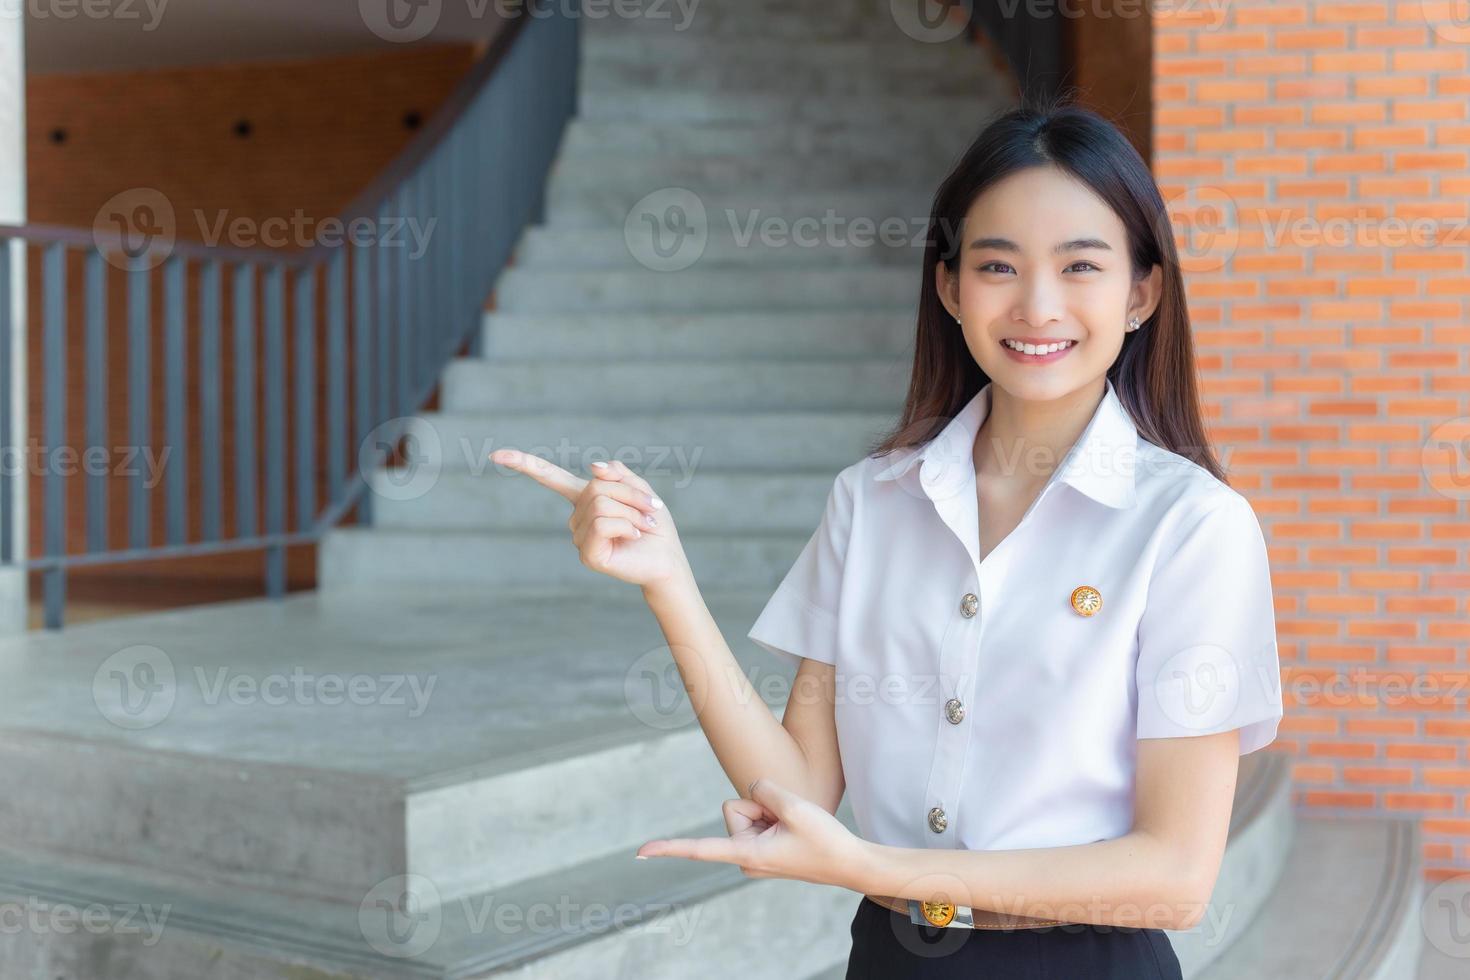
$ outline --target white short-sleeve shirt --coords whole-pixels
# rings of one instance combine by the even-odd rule
[[[801,656],[835,665],[835,720],[847,790],[861,837],[894,846],[1006,849],[1088,843],[1120,836],[1132,828],[1137,739],[1198,735],[1239,729],[1241,755],[1273,742],[1283,712],[1272,591],[1264,536],[1248,500],[1199,465],[1142,439],[1110,381],[1094,415],[1014,530],[980,561],[973,443],[990,404],[991,381],[928,443],[851,463],[837,475],[819,525],[749,631],[752,641],[793,663]]]

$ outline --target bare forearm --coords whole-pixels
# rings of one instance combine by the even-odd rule
[[[1154,837],[1136,831],[1118,838],[1083,845],[1007,850],[917,849],[868,844],[870,859],[862,863],[845,886],[867,894],[946,902],[1010,914],[1065,921],[1165,929],[1188,929],[1202,916],[1208,898],[1177,856]]]
[[[659,588],[643,587],[643,595],[658,622],[683,679],[686,690],[706,737],[738,795],[745,796],[752,781],[764,775],[804,795],[810,795],[810,773],[802,748],[765,703],[745,676],[705,603],[692,574],[687,573]]]

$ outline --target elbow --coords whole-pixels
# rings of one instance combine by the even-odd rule
[[[1175,876],[1169,891],[1170,895],[1168,902],[1169,914],[1163,917],[1167,922],[1159,928],[1182,931],[1190,930],[1203,921],[1212,895],[1218,871],[1217,867],[1191,872],[1186,868],[1185,872]]]
[[[1142,917],[1146,927],[1177,931],[1188,931],[1204,920],[1220,869],[1222,857],[1219,853],[1210,855],[1203,849],[1186,842],[1178,844],[1151,834],[1141,834],[1150,844],[1151,867],[1154,871],[1151,900]]]

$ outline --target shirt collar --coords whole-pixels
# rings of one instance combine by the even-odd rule
[[[1081,436],[1069,450],[1049,480],[1063,481],[1099,502],[1114,508],[1131,507],[1135,501],[1135,468],[1138,439],[1136,426],[1118,396],[1111,379],[1105,379],[1106,392]],[[910,447],[897,451],[903,456],[874,476],[879,480],[899,479],[916,465],[922,464],[925,489],[955,480],[974,479],[972,452],[976,436],[989,410],[993,381],[988,381],[932,439],[918,448]]]

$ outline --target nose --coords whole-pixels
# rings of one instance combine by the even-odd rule
[[[1022,292],[1011,314],[1012,322],[1037,330],[1062,319],[1064,306],[1060,287],[1047,276],[1029,278],[1021,287]]]

